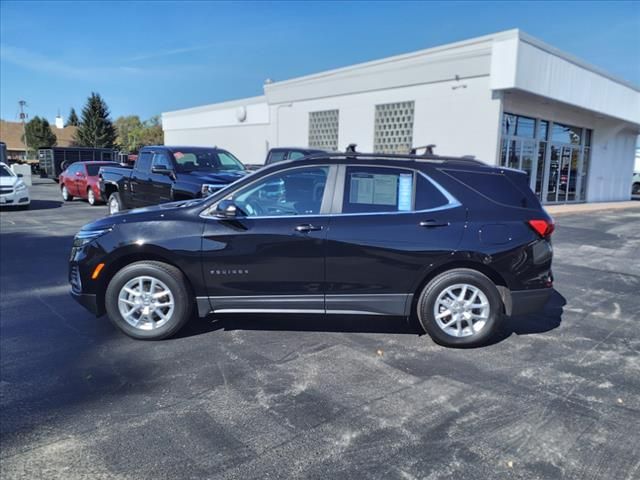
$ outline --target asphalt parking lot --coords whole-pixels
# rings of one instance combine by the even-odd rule
[[[95,478],[152,479],[171,478],[326,478],[469,479],[512,478],[627,479],[640,478],[640,209],[559,216],[554,236],[556,292],[543,314],[511,319],[505,324],[503,335],[490,346],[468,350],[445,349],[398,318],[350,318],[233,316],[192,321],[177,338],[158,342],[134,341],[117,332],[105,318],[96,319],[69,297],[67,281],[67,261],[72,237],[82,225],[106,213],[106,207],[91,207],[81,200],[62,205],[56,184],[40,180],[32,189],[32,210],[0,212],[0,374],[0,478]]]

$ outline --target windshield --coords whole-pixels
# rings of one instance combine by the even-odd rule
[[[173,152],[173,154],[176,164],[176,170],[179,172],[204,171],[245,171],[244,166],[232,155],[228,152],[219,150],[201,148],[203,149],[185,149]]]
[[[12,177],[13,175],[13,174],[10,169],[3,165],[0,165],[0,177]]]

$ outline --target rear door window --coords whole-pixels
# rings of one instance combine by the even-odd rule
[[[411,211],[413,209],[414,173],[410,170],[390,168],[363,166],[365,167],[347,166],[346,171],[342,209],[342,213],[367,213]]]
[[[353,166],[346,167],[344,190],[341,213],[373,213],[423,211],[448,205],[449,200],[437,185],[420,172],[409,169],[366,166],[361,167]]]

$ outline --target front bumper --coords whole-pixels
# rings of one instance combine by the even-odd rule
[[[28,191],[14,191],[0,195],[0,206],[28,205],[30,204],[30,196]]]
[[[71,290],[71,296],[80,304],[92,313],[97,316],[101,316],[105,313],[98,305],[97,298],[97,294],[76,293]]]
[[[522,315],[537,312],[543,309],[553,291],[553,288],[545,288],[541,289],[536,289],[516,291],[511,291],[508,299],[505,303],[505,308],[507,315],[514,316]]]

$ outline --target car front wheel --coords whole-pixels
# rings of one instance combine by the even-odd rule
[[[635,195],[640,195],[640,183],[634,183],[632,187],[632,194]]]
[[[121,198],[118,192],[113,192],[109,197],[108,202],[109,214],[114,214],[119,212],[123,210]]]
[[[66,185],[63,184],[61,190],[61,194],[64,201],[72,201],[74,197],[70,194],[66,186]]]
[[[420,324],[436,343],[451,347],[471,347],[485,344],[497,331],[503,315],[503,303],[497,288],[491,280],[480,272],[470,269],[460,268],[447,271],[437,276],[426,285],[419,298],[417,305],[417,313]]]
[[[117,327],[129,336],[137,339],[156,340],[169,337],[176,333],[190,318],[193,301],[186,284],[186,279],[179,269],[165,263],[154,261],[142,261],[128,265],[115,274],[109,283],[105,297],[105,305],[109,319]]]

